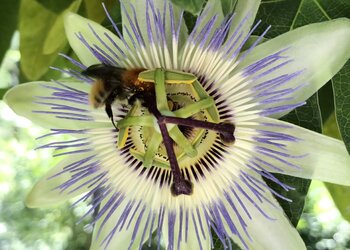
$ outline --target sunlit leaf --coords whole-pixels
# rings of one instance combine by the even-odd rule
[[[342,139],[340,134],[338,126],[336,120],[335,113],[333,112],[328,119],[324,122],[323,127],[323,134],[324,134],[331,137],[338,139]]]
[[[75,0],[77,1],[73,1],[71,5],[64,11],[58,15],[55,21],[46,37],[44,44],[43,50],[43,54],[47,55],[53,53],[54,53],[62,48],[67,42],[66,36],[62,35],[64,32],[63,18],[66,13],[69,12],[77,12],[80,6],[81,2],[81,0]]]
[[[45,43],[47,39],[51,39],[49,35],[52,29],[55,25],[57,20],[60,16],[47,9],[47,8],[35,1],[31,0],[22,0],[20,8],[20,23],[19,25],[20,35],[21,68],[27,79],[32,80],[39,79],[48,69],[57,56],[58,51],[63,48],[62,40],[65,36],[63,32],[58,33],[53,37],[59,40],[58,44],[61,44],[61,47],[54,46],[55,50],[50,49],[50,53],[44,53]],[[72,3],[76,5],[76,2]]]
[[[350,187],[333,184],[329,183],[325,183],[326,186],[334,202],[344,219],[348,220],[350,223],[350,199],[349,201],[350,193]]]
[[[205,2],[205,0],[171,0],[172,3],[189,12],[193,14],[198,14],[202,8]]]
[[[0,15],[0,32],[1,36],[0,43],[0,65],[1,63],[3,58],[5,54],[9,47],[13,34],[17,27],[17,23],[19,4],[20,0],[4,0],[1,2]]]

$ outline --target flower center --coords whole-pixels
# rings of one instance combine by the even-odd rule
[[[126,141],[129,136],[129,129],[131,139],[134,145],[130,152],[133,156],[143,162],[143,167],[149,167],[153,166],[170,168],[173,176],[173,182],[171,186],[171,191],[173,195],[178,195],[183,194],[188,195],[193,192],[193,186],[191,182],[183,177],[180,169],[189,164],[189,162],[198,160],[208,149],[218,134],[223,143],[233,143],[235,140],[234,134],[235,126],[230,123],[220,122],[218,112],[216,108],[214,100],[205,91],[194,75],[188,73],[173,71],[166,71],[162,69],[141,72],[139,76],[139,80],[145,82],[150,82],[154,84],[154,90],[141,92],[138,92],[133,100],[137,99],[140,101],[132,103],[132,107],[126,116],[117,123],[119,130],[118,148],[124,147]]]

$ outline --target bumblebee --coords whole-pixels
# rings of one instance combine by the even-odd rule
[[[149,91],[153,89],[153,84],[142,82],[138,80],[139,73],[145,70],[140,68],[136,69],[127,69],[105,64],[98,64],[87,67],[87,69],[82,72],[83,75],[95,78],[95,80],[90,91],[89,100],[91,104],[95,109],[105,105],[105,111],[115,127],[116,127],[113,119],[112,103],[117,99],[122,100],[128,100],[130,104],[145,92]]]

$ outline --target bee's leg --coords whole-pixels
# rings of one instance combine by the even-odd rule
[[[152,91],[147,91],[149,92],[144,91],[140,91],[138,92],[137,92],[128,99],[128,101],[129,105],[133,105],[138,99],[140,101],[142,106],[147,107],[148,107],[149,103],[149,101],[155,99],[155,93]]]
[[[106,100],[105,105],[105,109],[106,113],[111,120],[112,123],[114,127],[118,130],[118,129],[114,121],[114,118],[112,109],[111,105],[112,105],[114,98],[115,100],[115,95],[113,94],[109,96]]]
[[[140,100],[142,103],[143,101],[144,92],[137,92],[131,96],[128,100],[129,105],[134,105],[136,101],[136,100]]]

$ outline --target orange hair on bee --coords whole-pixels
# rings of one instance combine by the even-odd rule
[[[140,72],[144,71],[146,69],[141,68],[137,68],[135,69],[130,69],[126,71],[125,72],[122,76],[122,81],[129,87],[135,90],[140,91],[145,91],[149,90],[153,88],[153,84],[145,82],[142,82],[138,80],[138,76]]]

